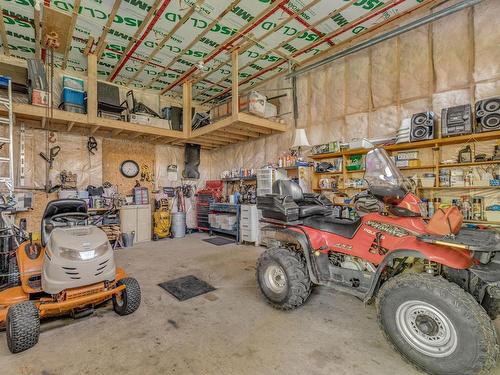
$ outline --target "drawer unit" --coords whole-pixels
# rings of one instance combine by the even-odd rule
[[[259,220],[261,216],[260,211],[258,210],[256,205],[242,205],[241,208],[240,224],[241,238],[242,241],[253,242],[257,245],[259,244],[260,230]]]

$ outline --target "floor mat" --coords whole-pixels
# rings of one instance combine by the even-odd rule
[[[203,241],[204,241],[212,244],[218,246],[226,245],[227,244],[233,244],[235,243],[235,239],[231,239],[223,237],[213,237],[215,238],[203,239]]]
[[[216,290],[214,287],[192,275],[191,275],[157,284],[178,299],[180,301],[184,301],[191,298]]]

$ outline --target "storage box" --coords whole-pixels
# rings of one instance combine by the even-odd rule
[[[81,79],[66,75],[63,75],[63,87],[73,89],[73,90],[84,91],[84,81]]]
[[[37,89],[33,89],[31,101],[31,104],[39,106],[48,106],[50,101],[50,94],[46,91],[39,90]]]
[[[129,117],[129,122],[137,124],[147,125],[151,125],[151,117],[143,114],[130,114]]]
[[[61,107],[62,110],[69,112],[84,114],[87,112],[83,106],[67,103],[63,103]]]
[[[84,105],[85,98],[84,97],[85,95],[83,91],[75,90],[70,88],[64,87],[62,93],[62,102],[72,104],[78,105],[83,107]]]
[[[485,211],[485,217],[487,221],[498,222],[500,222],[500,211],[486,210]]]
[[[150,125],[156,127],[162,128],[165,129],[171,129],[170,125],[170,121],[163,119],[155,117],[150,117]]]
[[[349,171],[358,171],[363,169],[364,160],[363,155],[352,155],[347,158],[346,169]]]

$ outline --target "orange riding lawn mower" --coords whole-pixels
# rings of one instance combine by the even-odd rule
[[[141,300],[141,291],[137,281],[127,276],[124,270],[115,266],[114,254],[106,234],[92,223],[89,217],[86,203],[82,200],[74,199],[62,199],[49,202],[42,217],[41,228],[41,241],[32,241],[32,236],[13,224],[5,213],[12,207],[12,203],[0,205],[2,216],[0,231],[0,313],[0,328],[6,329],[7,343],[11,353],[17,353],[33,347],[38,341],[40,330],[40,319],[50,317],[68,315],[77,318],[92,314],[95,307],[111,299],[114,311],[121,316],[133,313],[139,307]]]

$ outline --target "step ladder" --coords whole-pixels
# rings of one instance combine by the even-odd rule
[[[0,114],[0,126],[8,126],[8,137],[0,137],[0,144],[8,145],[8,157],[0,157],[0,164],[8,164],[8,176],[0,176],[0,191],[4,192],[7,191],[9,196],[13,196],[14,190],[14,167],[13,156],[14,152],[13,147],[13,135],[14,119],[12,99],[12,83],[10,77],[0,76],[0,88],[7,88],[7,98],[3,97],[0,97],[0,112],[7,112],[7,116],[2,115]]]

